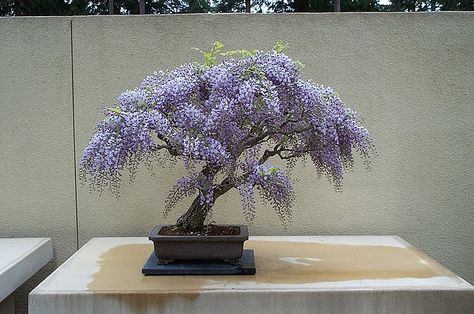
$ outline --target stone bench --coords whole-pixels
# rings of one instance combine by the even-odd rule
[[[49,262],[53,257],[53,253],[52,242],[50,238],[0,238],[0,313],[14,313],[14,302],[12,294],[16,289]]]

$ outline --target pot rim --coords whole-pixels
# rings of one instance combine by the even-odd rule
[[[174,241],[179,242],[185,241],[189,242],[218,241],[244,241],[248,240],[248,227],[245,225],[238,225],[220,224],[217,226],[235,226],[240,228],[240,234],[236,235],[215,235],[211,236],[207,235],[160,235],[159,232],[163,227],[172,225],[157,225],[153,227],[149,234],[149,239],[153,241]]]

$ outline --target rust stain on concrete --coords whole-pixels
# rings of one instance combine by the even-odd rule
[[[142,275],[141,271],[145,263],[153,251],[153,244],[128,244],[117,246],[107,251],[101,255],[100,262],[100,270],[93,275],[93,279],[88,285],[88,290],[93,291],[123,291],[145,291],[154,292],[161,291],[165,292],[182,291],[196,291],[195,287],[202,286],[203,277],[199,276],[146,276]]]
[[[417,251],[411,248],[387,246],[325,244],[310,242],[249,241],[248,247],[253,248],[256,252],[257,273],[256,282],[298,284],[373,279],[428,278],[442,275],[449,276],[439,265],[425,258]]]
[[[133,313],[146,313],[151,308],[158,313],[165,312],[167,306],[171,306],[178,303],[189,302],[193,303],[195,298],[199,295],[195,288],[196,284],[188,286],[190,279],[183,276],[172,277],[172,276],[167,277],[145,276],[141,274],[141,270],[145,262],[153,250],[153,245],[143,244],[130,244],[117,246],[103,253],[100,258],[100,270],[92,276],[92,280],[87,287],[89,291],[94,291],[99,293],[104,297],[114,299],[114,301],[125,306],[127,310]]]
[[[117,246],[103,253],[100,259],[100,270],[94,274],[92,280],[88,285],[88,290],[99,292],[118,298],[125,302],[137,313],[144,311],[144,304],[153,305],[158,311],[171,302],[193,302],[199,295],[200,291],[224,287],[228,289],[236,288],[245,289],[245,283],[250,283],[249,288],[255,288],[255,284],[301,284],[372,279],[427,278],[438,276],[453,276],[435,262],[411,248],[384,246],[325,244],[310,242],[268,241],[248,240],[245,248],[252,248],[255,252],[257,272],[256,276],[145,276],[141,274],[141,269],[153,250],[152,244],[131,244]]]
[[[96,291],[112,290],[147,291],[198,291],[211,281],[214,285],[218,281],[223,283],[241,282],[304,284],[311,283],[356,280],[371,279],[426,278],[437,276],[452,276],[438,265],[411,248],[385,246],[325,244],[309,242],[273,241],[262,241],[248,240],[245,247],[254,249],[256,258],[257,275],[253,276],[143,276],[140,271],[153,249],[152,244],[131,244],[117,246],[105,252],[100,258],[100,270],[93,275],[93,280],[88,286],[89,290]]]

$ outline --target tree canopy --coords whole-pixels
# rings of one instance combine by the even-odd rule
[[[65,15],[94,15],[109,14],[109,0],[0,0],[0,16]],[[454,11],[458,10],[469,11],[474,10],[474,0],[424,0],[392,0],[390,4],[382,4],[377,0],[341,0],[341,11],[351,12],[402,11]],[[217,13],[246,12],[245,0],[145,0],[145,14],[199,13],[213,12]],[[290,12],[334,12],[335,0],[250,0],[252,12],[267,12],[271,13]],[[114,14],[139,14],[139,0],[113,0]]]
[[[104,110],[106,117],[99,124],[84,152],[80,165],[80,178],[83,183],[88,182],[91,189],[101,192],[105,187],[118,195],[123,172],[128,169],[132,181],[140,163],[168,166],[167,160],[182,161],[187,172],[170,191],[165,213],[186,197],[195,196],[193,203],[176,224],[184,229],[201,230],[217,198],[234,188],[239,190],[245,215],[249,222],[254,218],[256,205],[255,189],[259,191],[262,199],[272,205],[284,225],[290,221],[294,197],[292,181],[285,171],[268,160],[274,157],[286,162],[290,171],[299,160],[310,160],[314,166],[314,174],[325,175],[338,191],[341,187],[345,172],[353,167],[353,156],[360,153],[368,164],[373,141],[355,112],[347,107],[332,89],[302,79],[299,70],[301,63],[294,61],[282,52],[286,46],[280,42],[269,52],[242,50],[222,51],[223,44],[216,42],[210,51],[201,51],[205,59],[204,64],[194,63],[185,64],[171,71],[159,71],[147,77],[136,89],[123,92],[112,107]]]

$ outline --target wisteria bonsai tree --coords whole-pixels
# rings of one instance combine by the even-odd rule
[[[171,71],[159,71],[148,77],[135,89],[123,92],[114,106],[105,110],[106,118],[98,124],[97,129],[84,152],[81,162],[81,178],[89,183],[91,188],[101,191],[108,187],[118,196],[122,172],[128,169],[133,177],[140,163],[164,162],[163,151],[169,158],[182,160],[188,175],[179,179],[171,190],[165,206],[165,213],[186,197],[195,196],[191,206],[178,220],[175,227],[184,230],[202,230],[216,200],[231,189],[237,188],[240,194],[246,219],[253,220],[255,213],[256,202],[254,191],[259,190],[262,200],[270,203],[285,225],[290,221],[293,202],[295,197],[291,179],[282,169],[267,162],[271,158],[284,160],[291,169],[298,159],[310,159],[316,172],[327,176],[337,190],[341,187],[344,171],[353,165],[353,155],[356,150],[368,162],[372,144],[369,134],[354,111],[346,107],[333,90],[302,79],[299,70],[299,64],[283,53],[284,46],[279,42],[270,52],[240,50],[223,52],[223,44],[215,43],[211,51],[202,53],[206,59],[204,64],[193,63],[183,65]]]

